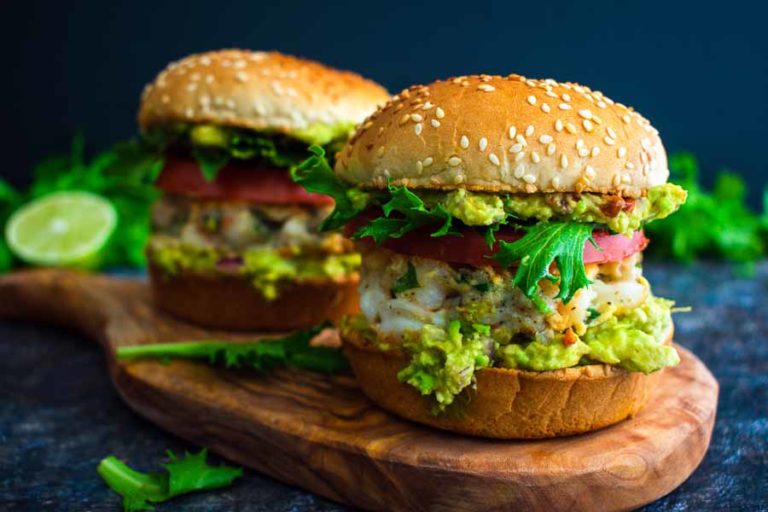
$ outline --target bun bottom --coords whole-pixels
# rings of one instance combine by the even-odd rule
[[[273,300],[267,300],[251,283],[247,278],[240,276],[185,271],[171,276],[161,269],[150,264],[149,272],[154,302],[158,308],[180,319],[205,327],[229,330],[284,331],[307,328],[329,321],[338,321],[341,317],[359,312],[357,289],[359,277],[355,275],[341,280],[321,278],[290,282],[281,287],[279,296]]]
[[[602,364],[577,367],[553,371],[537,372],[495,368],[481,369],[476,374],[476,387],[464,391],[443,415],[432,415],[430,398],[423,396],[414,388],[397,380],[397,373],[408,364],[408,358],[403,352],[383,352],[371,346],[360,336],[354,333],[346,333],[342,340],[344,352],[363,391],[371,400],[391,413],[422,424],[467,435],[503,439],[528,439],[558,437],[588,432],[611,425],[637,414],[648,402],[663,370],[647,375]],[[671,328],[666,342],[671,343]]]

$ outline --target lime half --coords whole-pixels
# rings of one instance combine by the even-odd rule
[[[27,204],[15,212],[8,221],[5,234],[8,245],[14,254],[27,263],[43,266],[89,266],[98,259],[99,252],[107,243],[117,224],[117,213],[109,201],[97,195],[85,192],[59,192],[42,197]]]

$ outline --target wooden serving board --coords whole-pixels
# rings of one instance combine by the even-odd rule
[[[121,362],[113,358],[116,346],[206,338],[233,338],[225,333],[204,331],[155,312],[145,282],[63,271],[38,270],[13,274],[0,279],[0,319],[23,319],[70,326],[99,341],[104,348],[114,384],[128,405],[161,427],[243,465],[337,501],[371,510],[583,510],[596,511],[633,509],[665,495],[681,484],[700,463],[708,446],[715,418],[718,386],[710,371],[691,353],[679,347],[683,362],[678,367],[665,371],[658,392],[646,409],[633,419],[591,434],[550,440],[507,442],[464,437],[423,427],[396,418],[374,407],[359,391],[351,375],[324,376],[297,370],[281,370],[265,377],[246,371],[225,370],[180,360],[167,365],[152,361]]]

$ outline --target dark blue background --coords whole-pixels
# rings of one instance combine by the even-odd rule
[[[357,71],[386,85],[391,91],[439,77],[476,72],[522,74],[583,82],[637,108],[658,127],[669,151],[687,149],[697,153],[709,178],[720,167],[730,167],[750,177],[754,203],[765,183],[768,136],[768,50],[766,39],[768,9],[759,2],[655,2],[463,1],[445,1],[428,4],[366,1],[253,1],[243,2],[135,0],[131,2],[26,0],[3,8],[0,54],[4,76],[0,83],[0,119],[8,134],[2,136],[3,176],[23,183],[32,163],[50,152],[65,150],[74,131],[85,130],[90,149],[101,149],[134,133],[135,113],[140,90],[167,62],[193,52],[223,47],[277,49]]]

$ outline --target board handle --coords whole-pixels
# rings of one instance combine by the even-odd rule
[[[93,339],[100,339],[104,334],[104,326],[108,320],[107,314],[115,300],[114,295],[110,292],[115,286],[115,281],[103,275],[64,269],[32,269],[17,271],[0,277],[0,320],[21,320],[54,325],[74,329]]]

